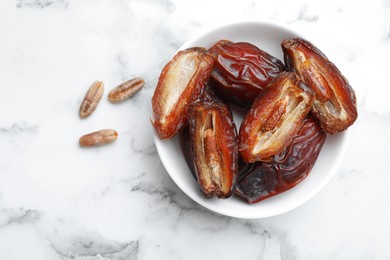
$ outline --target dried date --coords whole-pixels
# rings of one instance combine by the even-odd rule
[[[189,124],[191,148],[191,153],[193,161],[193,167],[200,187],[204,195],[209,198],[215,196],[219,198],[227,198],[231,196],[235,186],[238,166],[237,135],[235,125],[229,108],[221,103],[217,102],[198,101],[191,105],[189,115]]]
[[[244,199],[249,203],[255,203],[288,190],[295,186],[308,176],[315,162],[326,139],[326,134],[323,132],[316,119],[312,117],[307,117],[304,121],[302,126],[290,145],[279,154],[274,157],[270,162],[258,162],[250,164],[243,164],[240,166],[238,183],[235,192],[238,196]]]
[[[319,50],[309,42],[299,38],[296,38],[283,41],[282,46],[287,67],[291,71],[295,71],[316,94],[316,97],[312,107],[312,114],[319,119],[322,128],[328,133],[333,134],[344,130],[354,123],[357,118],[356,99],[354,91],[346,79],[332,62]]]
[[[314,99],[314,95],[311,90],[307,88],[303,82],[299,80],[295,73],[284,72],[275,79],[268,88],[262,91],[255,101],[241,124],[239,135],[239,148],[240,154],[245,162],[265,161],[269,161],[271,157],[278,154],[290,144],[293,138],[300,129],[303,120],[309,112]]]
[[[189,127],[187,126],[180,131],[180,142],[182,151],[187,163],[190,168],[191,172],[196,179],[196,177],[194,166],[193,155],[191,149],[191,143],[190,138]],[[200,100],[201,100],[208,103],[215,103],[213,102],[223,103],[214,92],[211,85],[212,83],[209,81],[206,86],[203,93],[202,94]],[[225,103],[224,106],[226,106]]]
[[[261,90],[267,87],[269,83],[285,69],[283,63],[279,60],[266,52],[247,42],[241,42],[235,43],[225,40],[218,42],[207,51],[215,58],[215,65],[211,75],[212,80],[215,82],[215,88],[218,94],[225,100],[242,107],[249,107]]]
[[[154,119],[153,125],[160,139],[167,139],[172,137],[181,129],[186,125],[189,105],[200,97],[212,70],[214,61],[212,56],[206,53],[204,48],[190,48],[177,53],[169,63],[163,68],[155,91],[152,100]]]

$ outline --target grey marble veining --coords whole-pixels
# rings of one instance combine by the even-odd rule
[[[16,0],[17,4],[16,5],[17,8],[24,8],[28,7],[35,8],[45,8],[54,6],[65,7],[69,4],[68,3],[66,0]]]

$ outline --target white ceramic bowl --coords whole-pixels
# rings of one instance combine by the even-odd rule
[[[333,136],[328,135],[325,143],[322,149],[314,167],[308,177],[292,189],[260,202],[256,204],[248,204],[242,200],[234,196],[228,199],[219,199],[215,198],[209,199],[204,198],[199,189],[198,184],[191,173],[181,149],[179,139],[179,135],[172,139],[161,141],[154,133],[154,140],[161,160],[167,171],[175,183],[179,186],[181,190],[196,202],[208,209],[221,214],[234,217],[251,219],[256,218],[261,218],[273,216],[289,211],[303,204],[311,198],[321,190],[335,173],[345,153],[348,140],[348,134],[347,131]],[[241,22],[229,24],[212,29],[194,37],[185,43],[180,49],[185,49],[190,47],[199,46],[207,48],[211,47],[214,43],[221,39],[225,39],[236,42],[241,41],[252,43],[283,61],[283,55],[280,45],[283,40],[288,38],[297,37],[308,38],[296,33],[284,26],[268,22],[251,22]],[[235,114],[234,116],[238,130],[242,119],[239,115]]]

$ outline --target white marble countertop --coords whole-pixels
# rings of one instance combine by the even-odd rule
[[[255,1],[105,0],[7,0],[0,2],[0,259],[139,259],[298,259],[390,259],[390,101],[389,71],[390,63],[390,0],[359,1],[337,0],[317,2],[307,0]],[[181,44],[197,33],[211,26],[241,19],[267,19],[287,25],[313,40],[342,71],[355,90],[358,98],[359,119],[350,130],[350,143],[345,158],[335,176],[319,194],[302,206],[285,214],[267,219],[247,220],[225,217],[206,210],[187,197],[172,181],[162,165],[153,142],[150,122],[151,98],[161,69]],[[114,106],[104,99],[92,116],[85,120],[78,119],[78,108],[88,86],[95,80],[103,80],[107,91],[119,83],[135,76],[144,77],[147,86],[130,100]],[[78,146],[79,135],[103,128],[118,129],[119,139],[111,145],[94,149],[83,149]]]

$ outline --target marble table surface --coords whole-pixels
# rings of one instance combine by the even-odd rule
[[[0,2],[0,259],[77,259],[227,259],[298,259],[390,259],[390,88],[389,84],[390,50],[390,0],[354,1],[347,0],[317,1],[301,0],[262,1],[244,0],[238,1],[120,0],[4,0]],[[178,188],[164,169],[154,145],[149,117],[151,110],[151,99],[161,69],[182,43],[203,30],[215,25],[243,19],[269,20],[289,26],[294,30],[310,37],[342,71],[356,91],[360,118],[350,129],[350,141],[346,155],[334,177],[322,191],[307,203],[285,214],[265,219],[250,220],[230,218],[211,212],[195,203]],[[104,98],[94,114],[86,120],[79,120],[78,110],[85,91],[94,80],[103,80],[107,90],[123,81],[136,76],[144,77],[146,87],[129,101],[113,106]],[[114,144],[93,149],[83,149],[78,146],[79,135],[103,128],[116,128],[120,136]]]

